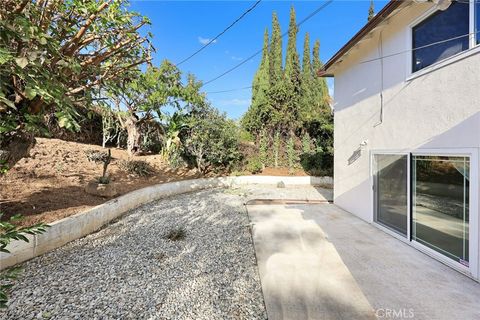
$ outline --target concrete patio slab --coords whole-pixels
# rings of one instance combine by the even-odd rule
[[[331,204],[294,204],[290,205],[269,205],[247,206],[254,226],[254,240],[268,314],[271,319],[314,319],[318,312],[323,312],[321,319],[362,319],[345,316],[346,312],[358,312],[363,316],[369,302],[377,319],[408,319],[423,320],[480,319],[480,284],[366,222]],[[325,261],[335,260],[337,265]]]
[[[460,319],[469,320],[480,319],[480,284],[386,233],[372,225],[333,205],[307,205],[293,206],[296,210],[301,210],[303,219],[320,225],[327,235],[369,301],[376,310],[376,314],[379,319],[388,319],[443,320]]]
[[[346,319],[375,319],[373,309],[369,303],[332,244],[328,240],[318,224],[303,218],[303,210],[281,205],[247,205],[248,210],[253,226],[253,236],[266,307],[269,319],[323,319],[327,320]]]

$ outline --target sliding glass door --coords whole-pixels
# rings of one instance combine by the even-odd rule
[[[425,246],[443,255],[468,267],[469,263],[469,214],[470,162],[469,157],[457,156],[436,156],[412,155],[412,239]]]
[[[374,210],[374,221],[381,225],[406,237],[407,236],[408,198],[408,156],[400,154],[374,154],[374,199],[375,203]]]

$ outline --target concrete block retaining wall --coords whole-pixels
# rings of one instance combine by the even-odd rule
[[[236,185],[257,184],[276,184],[281,181],[288,185],[316,185],[333,184],[332,177],[312,177],[308,176],[300,177],[247,176],[233,177],[206,178],[173,182],[155,185],[133,191],[84,212],[51,223],[46,233],[28,237],[31,242],[14,241],[7,248],[11,253],[0,253],[0,270],[27,260],[52,250],[72,241],[87,235],[99,229],[109,222],[130,210],[152,201],[174,195],[216,187],[231,187]]]

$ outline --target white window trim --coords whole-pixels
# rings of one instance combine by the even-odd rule
[[[413,36],[413,28],[440,10],[435,6],[433,6],[408,25],[408,30],[406,39],[408,51],[406,55],[406,75],[407,73],[406,81],[412,80],[418,77],[453,63],[480,52],[480,46],[476,44],[475,29],[475,0],[469,0],[469,48],[457,54],[441,60],[429,66],[414,72],[412,63],[413,53],[413,48],[412,44]],[[480,37],[479,33],[478,37]]]

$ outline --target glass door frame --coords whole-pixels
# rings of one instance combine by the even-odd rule
[[[370,152],[371,166],[371,182],[372,190],[371,203],[373,204],[372,217],[371,221],[374,225],[382,230],[387,233],[404,242],[409,243],[411,238],[411,194],[411,156],[410,152],[400,151],[392,151],[376,150]],[[405,236],[398,232],[391,229],[376,221],[375,220],[377,207],[377,197],[375,188],[376,182],[376,169],[375,155],[388,155],[407,156],[407,175],[406,179],[407,183],[407,232],[406,236]]]
[[[410,245],[416,249],[428,255],[444,264],[473,278],[479,280],[480,276],[479,271],[479,232],[480,228],[479,221],[479,164],[478,149],[474,148],[450,148],[448,149],[417,149],[410,151],[374,150],[370,150],[370,165],[371,195],[372,213],[370,222],[376,227],[398,239]],[[413,240],[411,234],[413,214],[413,194],[412,190],[413,184],[413,179],[412,175],[413,169],[413,156],[451,156],[468,157],[470,161],[470,165],[469,206],[469,267],[465,266],[418,242]],[[375,183],[376,175],[375,155],[407,155],[407,236],[405,237],[399,233],[375,221],[376,199]]]

